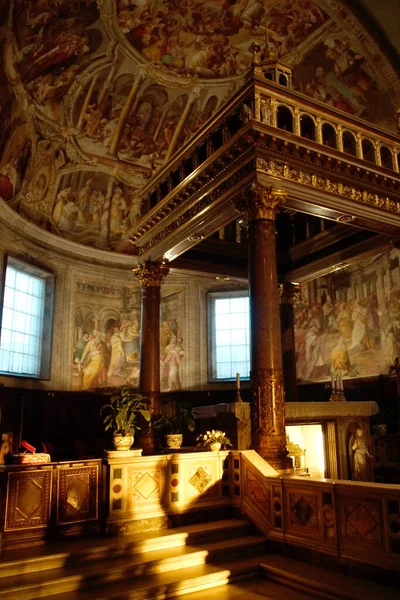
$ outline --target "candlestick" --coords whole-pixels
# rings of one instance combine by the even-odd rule
[[[237,373],[236,376],[236,386],[237,390],[240,390],[240,373]]]

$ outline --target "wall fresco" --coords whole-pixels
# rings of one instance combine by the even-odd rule
[[[138,188],[143,184],[143,179],[139,174],[136,179],[137,187],[128,186],[115,178],[100,171],[91,171],[75,171],[64,174],[60,179],[56,193],[50,211],[51,216],[49,222],[52,231],[62,236],[84,244],[106,249],[111,248],[120,240],[122,235],[137,221],[141,213],[141,200],[136,193]]]
[[[140,288],[133,286],[111,284],[106,285],[87,279],[77,279],[76,290],[75,321],[73,347],[72,388],[83,390],[120,387],[127,384],[138,388],[140,371]],[[161,304],[160,349],[161,368],[160,385],[162,391],[180,390],[184,379],[183,312],[182,293],[172,291],[163,296]]]
[[[72,389],[90,390],[98,388],[117,387],[127,384],[137,386],[139,382],[140,318],[140,292],[137,287],[121,285],[105,285],[86,279],[78,279],[76,286],[76,298],[72,382]]]
[[[334,380],[338,377],[351,378],[387,374],[396,357],[400,355],[400,250],[394,249],[390,252],[360,261],[355,265],[302,285],[301,293],[295,308],[295,333],[297,364],[297,375],[300,382]]]
[[[160,340],[160,351],[161,365],[160,382],[162,391],[169,391],[180,390],[184,383],[185,350],[184,346],[183,327],[183,300],[181,292],[174,292],[162,298],[161,307]]]

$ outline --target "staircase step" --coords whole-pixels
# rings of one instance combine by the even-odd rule
[[[190,593],[207,590],[227,584],[232,581],[255,577],[259,571],[259,565],[263,555],[261,555],[226,564],[222,563],[218,566],[205,564],[165,573],[128,580],[121,580],[99,588],[81,589],[71,592],[51,595],[45,594],[36,596],[35,598],[43,598],[47,596],[47,600],[160,600],[177,597]]]
[[[70,594],[86,588],[104,586],[113,587],[120,581],[129,581],[132,588],[132,582],[139,580],[147,584],[148,577],[167,573],[172,576],[173,571],[183,574],[194,568],[205,566],[215,567],[219,563],[231,560],[231,564],[238,562],[244,555],[252,562],[253,555],[259,555],[257,566],[263,556],[265,541],[263,537],[258,535],[243,535],[248,527],[246,522],[240,522],[240,527],[235,527],[229,522],[214,524],[211,532],[208,525],[185,527],[185,536],[180,532],[143,539],[136,539],[126,543],[119,544],[117,549],[112,544],[113,553],[106,555],[103,548],[92,548],[91,552],[80,550],[73,553],[56,554],[51,561],[40,563],[37,570],[33,571],[35,559],[31,559],[30,569],[24,571],[22,564],[20,574],[1,578],[0,598],[16,597],[22,600],[30,600],[56,594]],[[201,542],[197,544],[182,545],[181,540],[197,540]],[[153,550],[157,539],[161,544],[161,549]],[[11,563],[13,572],[17,567],[16,563]],[[222,578],[213,571],[212,577]],[[151,543],[143,545],[149,538]],[[174,545],[178,539],[180,545]],[[230,537],[236,531],[235,537]],[[217,538],[210,542],[213,536]],[[226,533],[227,539],[223,538]]]
[[[26,549],[9,550],[2,553],[0,559],[0,578],[14,576],[20,576],[24,574],[55,569],[99,560],[122,557],[159,550],[164,548],[183,547],[189,544],[193,545],[214,540],[237,538],[248,533],[249,526],[246,521],[238,519],[226,519],[214,522],[197,524],[183,527],[116,538],[102,538],[98,537],[78,540],[65,540],[61,543]],[[70,550],[66,551],[67,546]]]
[[[265,555],[261,562],[260,568],[267,580],[272,580],[283,584],[294,589],[309,593],[309,598],[322,598],[328,600],[394,600],[400,597],[399,590],[367,579],[363,579],[332,571],[313,565],[308,564],[286,557],[278,555]]]

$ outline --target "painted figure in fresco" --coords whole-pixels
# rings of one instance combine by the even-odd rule
[[[316,367],[321,367],[325,365],[324,354],[324,341],[319,310],[316,305],[309,310],[305,335],[305,347],[307,367],[306,374],[306,379],[310,378],[313,371]]]
[[[93,339],[88,342],[83,352],[81,360],[79,364],[80,376],[80,387],[83,389],[92,389],[105,383],[107,379],[106,358],[106,348],[99,331],[93,331]]]
[[[18,173],[16,167],[17,162],[17,158],[11,159],[11,161],[0,167],[0,196],[5,200],[11,200],[17,192],[18,182]]]
[[[123,343],[119,327],[114,327],[112,335],[110,340],[111,352],[111,357],[110,362],[107,373],[108,378],[113,377],[117,377],[121,375],[121,371],[125,364],[125,355]]]
[[[367,458],[375,458],[370,453],[367,447],[362,429],[358,428],[355,433],[350,437],[349,448],[351,460],[351,475],[353,481],[367,481],[368,473],[368,469]]]
[[[147,58],[153,62],[160,62],[178,73],[196,74],[202,77],[225,77],[237,75],[246,71],[250,65],[250,56],[243,47],[243,41],[248,39],[249,33],[260,41],[264,42],[266,20],[268,19],[269,44],[279,56],[286,54],[295,46],[306,38],[326,20],[327,16],[312,0],[278,0],[272,7],[263,0],[247,0],[232,2],[194,0],[174,1],[161,0],[156,3],[150,0],[130,5],[123,1],[117,2],[117,21],[122,31],[133,46]]]
[[[127,207],[124,195],[121,186],[115,186],[113,194],[111,199],[110,222],[110,230],[111,234],[116,234],[120,233],[121,228],[123,221],[124,214]]]
[[[88,332],[85,332],[82,337],[82,338],[77,341],[76,344],[74,354],[74,361],[75,363],[79,363],[81,361],[84,350],[86,346],[89,341],[90,337]]]
[[[180,389],[181,385],[180,376],[180,364],[184,354],[182,344],[177,345],[177,337],[173,334],[170,339],[170,343],[165,347],[161,362],[162,370],[162,378],[166,391],[171,391]]]
[[[354,349],[361,346],[362,348],[371,349],[373,348],[373,344],[368,325],[368,309],[356,299],[354,302],[351,316],[353,323],[351,341],[349,349]]]

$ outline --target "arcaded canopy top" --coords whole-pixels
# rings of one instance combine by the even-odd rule
[[[400,105],[398,77],[379,40],[349,8],[352,3],[336,0],[214,0],[208,3],[201,0],[83,0],[37,1],[15,0],[10,4],[0,0],[0,35],[3,51],[0,97],[1,127],[0,135],[0,203],[6,203],[31,222],[69,240],[103,249],[115,249],[123,236],[139,219],[143,211],[140,191],[150,176],[186,141],[240,88],[251,63],[250,44],[255,42],[293,70],[293,88],[340,111],[364,119],[392,132],[396,132],[395,109]]]

